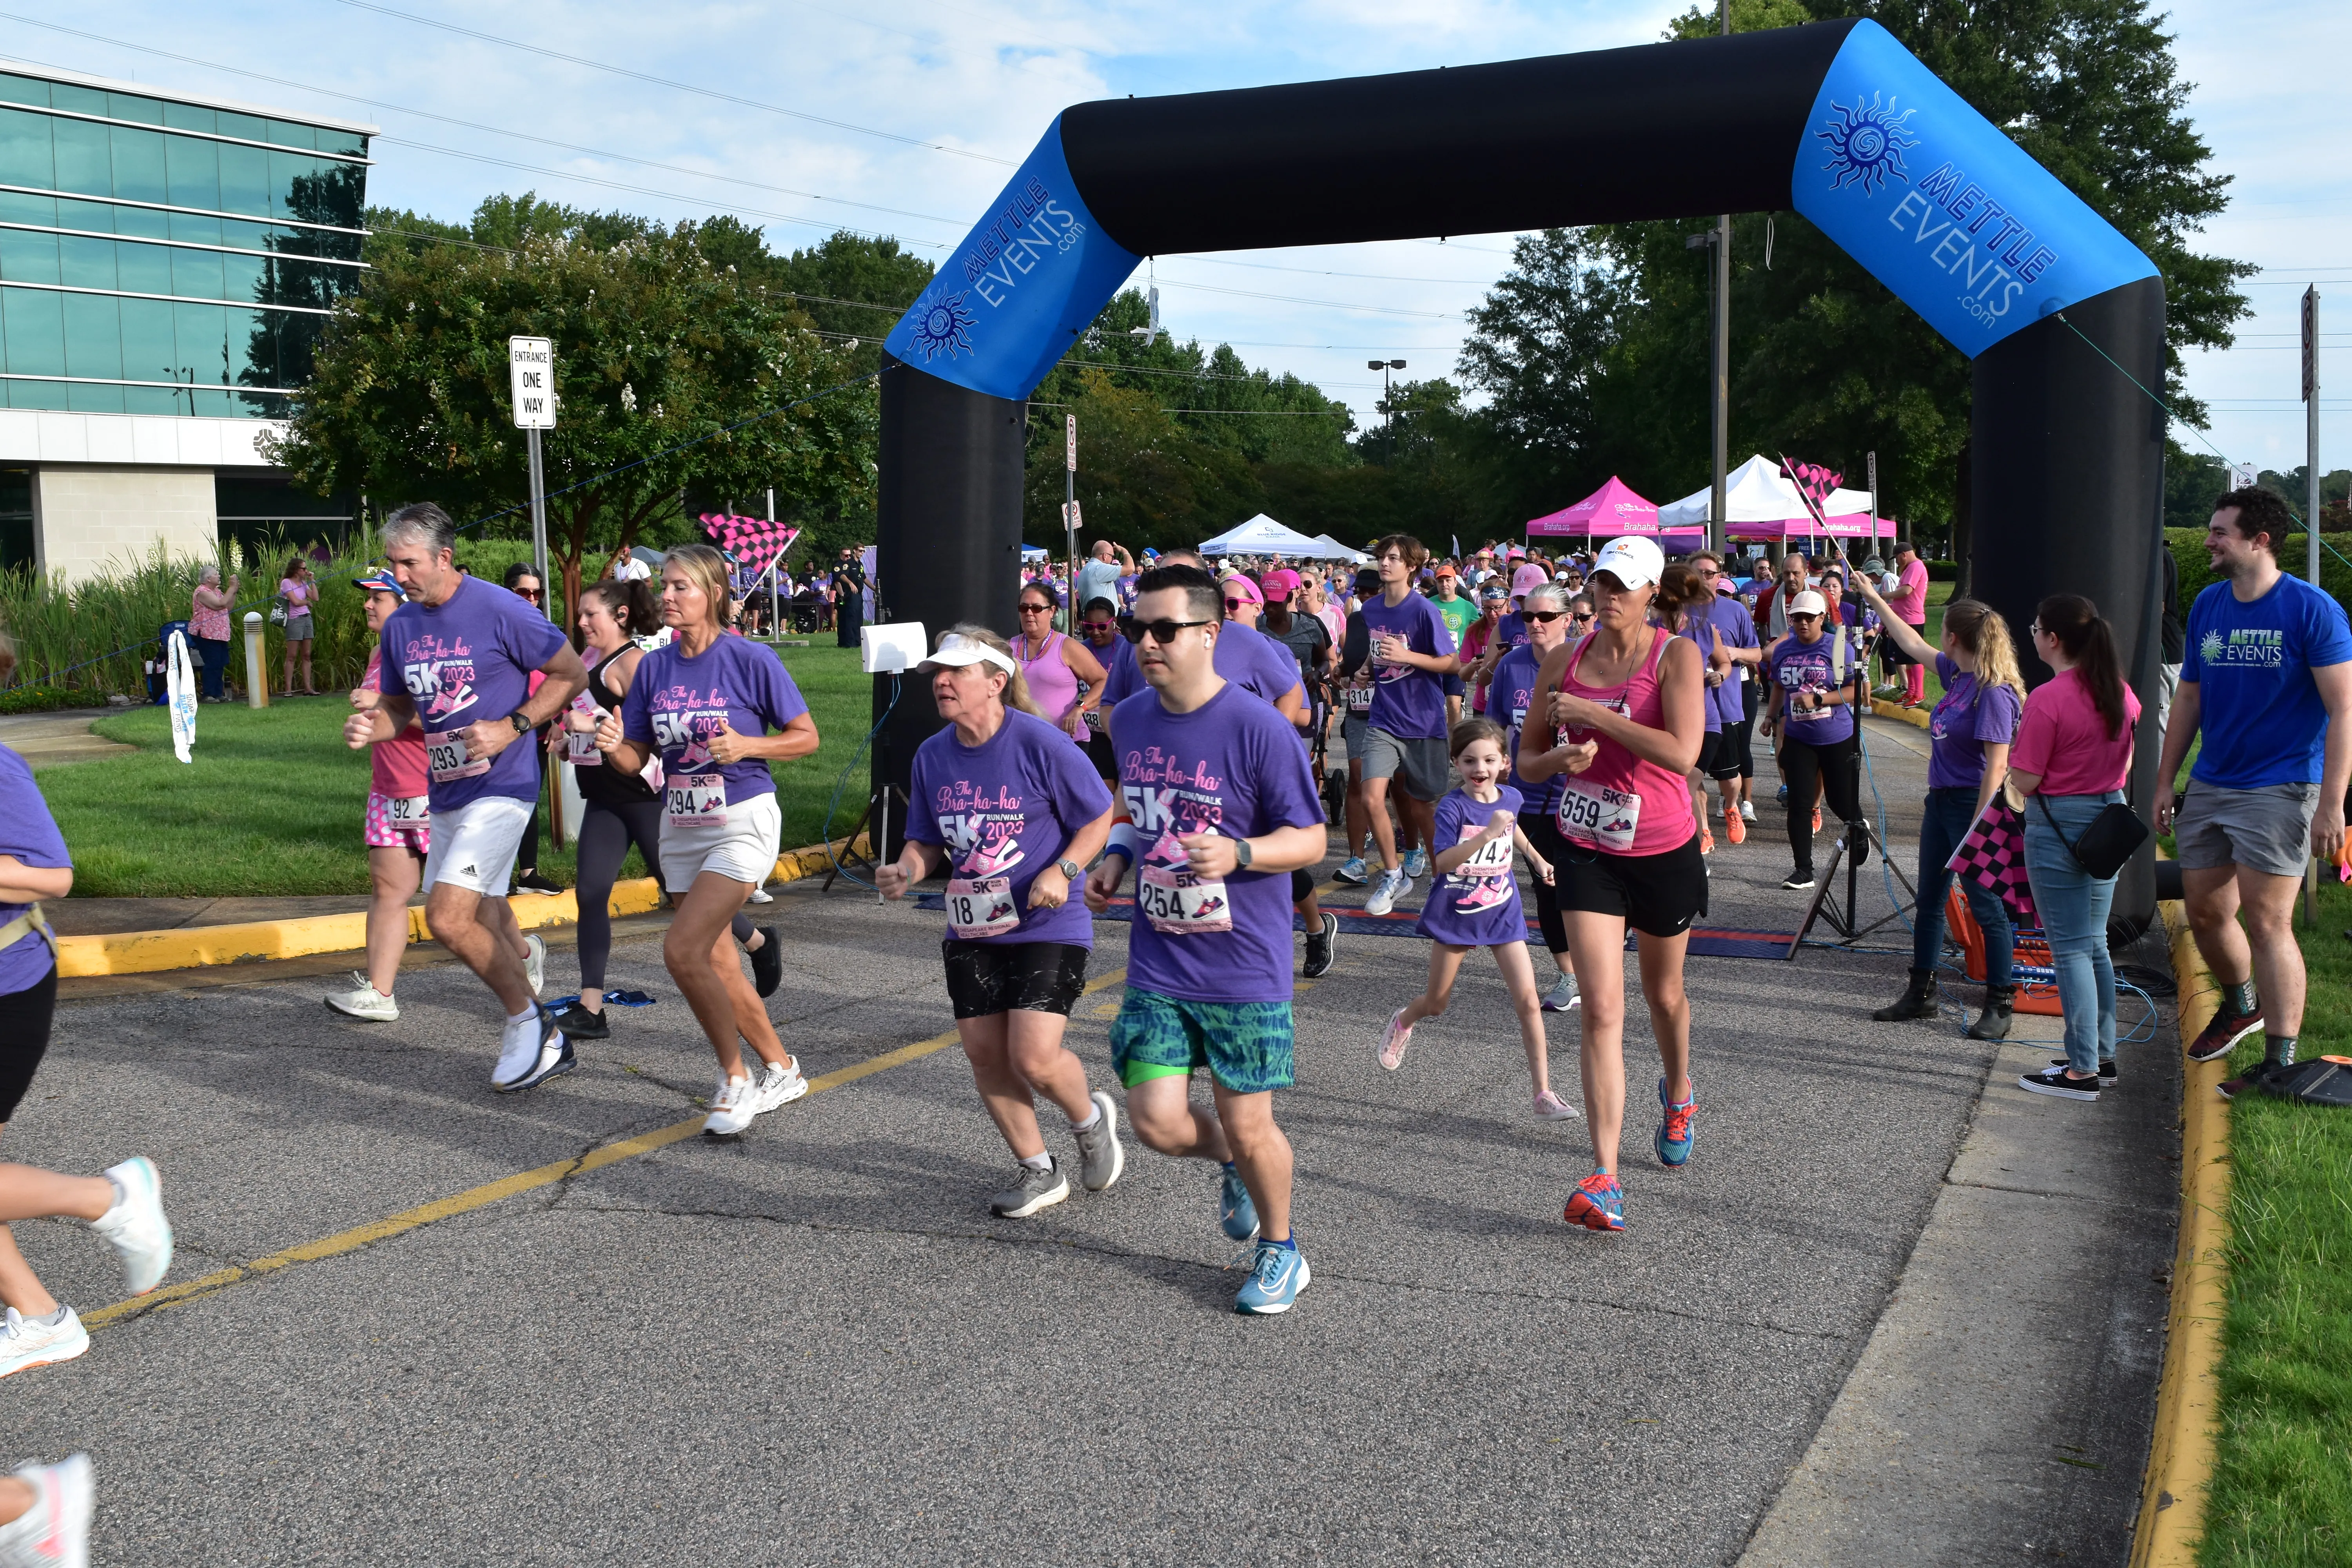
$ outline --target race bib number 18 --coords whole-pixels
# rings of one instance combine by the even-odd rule
[[[438,735],[428,735],[426,739],[428,766],[432,782],[446,783],[487,773],[492,764],[489,757],[469,758],[462,732],[452,731]]]
[[[945,895],[945,905],[952,935],[961,940],[979,940],[1005,934],[1019,926],[1020,915],[1010,890],[1010,879],[1007,876],[974,879],[950,879]]]

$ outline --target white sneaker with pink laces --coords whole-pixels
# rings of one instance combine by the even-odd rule
[[[1384,1069],[1393,1071],[1399,1068],[1411,1040],[1413,1026],[1403,1023],[1404,1010],[1399,1008],[1389,1022],[1378,1055],[1379,1065]]]
[[[1555,1092],[1548,1089],[1534,1098],[1534,1112],[1538,1120],[1549,1121],[1581,1120],[1580,1110],[1560,1099]]]

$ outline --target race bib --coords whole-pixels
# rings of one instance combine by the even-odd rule
[[[1506,878],[1511,876],[1515,845],[1511,835],[1507,835],[1483,845],[1455,868],[1452,875],[1466,878]],[[1485,824],[1464,823],[1461,827],[1456,844],[1467,843],[1480,837],[1485,832]]]
[[[671,826],[682,827],[720,826],[726,823],[727,798],[724,774],[715,773],[690,773],[673,776],[667,781],[667,817]]]
[[[462,731],[449,731],[426,737],[428,769],[433,783],[446,783],[487,773],[492,764],[489,758],[468,758]]]
[[[1020,914],[1012,894],[1009,877],[950,879],[944,899],[950,931],[957,939],[971,941],[1003,935],[1014,930],[1020,923]]]
[[[583,732],[566,726],[566,759],[575,766],[601,766],[604,761],[603,754],[597,750],[593,730]],[[571,711],[584,714],[593,719],[599,717],[598,706],[591,696],[583,692],[574,698],[571,705]]]
[[[1234,926],[1224,882],[1200,879],[1182,866],[1146,865],[1139,879],[1137,902],[1154,930],[1169,936],[1187,936],[1230,931]]]
[[[1347,708],[1349,714],[1368,714],[1371,707],[1374,694],[1370,687],[1352,686],[1347,689]]]
[[[414,827],[425,826],[429,819],[429,797],[425,795],[404,797],[389,797],[387,801],[387,819],[394,827]]]
[[[1098,707],[1088,710],[1085,713],[1085,723],[1087,730],[1096,734],[1107,734],[1107,720],[1105,709]]]
[[[1638,794],[1589,783],[1571,776],[1563,781],[1562,795],[1557,812],[1557,823],[1561,835],[1570,841],[1619,854],[1631,853],[1642,805]]]

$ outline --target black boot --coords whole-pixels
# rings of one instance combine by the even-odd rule
[[[1874,1011],[1873,1019],[1883,1022],[1937,1018],[1940,1016],[1936,978],[1932,972],[1912,971],[1906,991],[1895,1003]]]
[[[1990,1041],[2005,1039],[2011,1031],[2015,986],[1987,985],[1984,1009],[1967,1032],[1970,1038]]]

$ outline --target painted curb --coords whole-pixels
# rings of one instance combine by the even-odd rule
[[[64,978],[118,975],[259,962],[363,949],[367,919],[363,910],[333,915],[58,939],[58,974]],[[867,850],[867,836],[860,834],[854,845],[846,839],[805,847],[781,854],[769,880],[788,883],[830,869],[829,855]],[[567,891],[549,897],[509,897],[519,924],[525,930],[577,923],[579,913],[575,892]],[[658,879],[646,877],[615,884],[608,907],[614,917],[645,913],[660,907],[662,896]],[[432,940],[422,907],[408,910],[411,943]]]
[[[2200,1065],[2183,1057],[2181,1202],[2165,1362],[2129,1568],[2194,1568],[2202,1532],[2202,1515],[2215,1459],[2219,1398],[2218,1377],[2226,1301],[2227,1208],[2230,1190],[2229,1107],[2216,1087],[2228,1074],[2227,1058]],[[2177,1014],[2179,1038],[2186,1043],[2206,1026],[2219,1005],[2218,984],[2195,947],[2181,903],[2170,900],[2158,906],[2170,936],[2172,963],[2179,989]]]
[[[1906,708],[1900,704],[1873,698],[1871,701],[1871,710],[1874,715],[1909,723],[1923,730],[1929,728],[1930,710],[1925,707]]]

